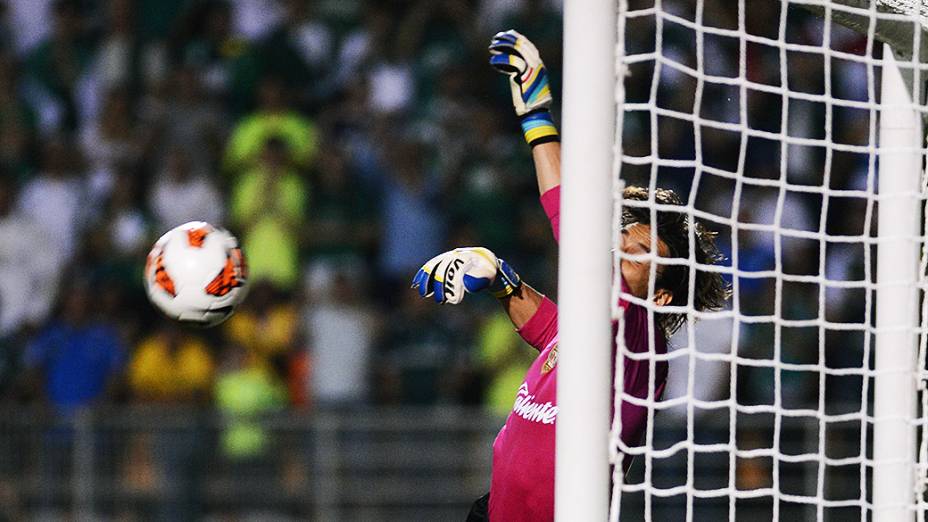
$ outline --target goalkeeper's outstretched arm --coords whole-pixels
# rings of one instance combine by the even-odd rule
[[[550,142],[534,146],[532,149],[532,154],[536,172],[536,177],[538,184],[539,194],[543,195],[551,189],[560,185],[561,174],[560,165],[560,155],[561,147],[559,142]]]
[[[540,195],[560,185],[560,149],[559,134],[550,112],[552,100],[547,71],[534,44],[527,38],[514,30],[509,30],[495,34],[489,46],[490,64],[498,71],[508,76],[514,109],[520,120],[525,140],[531,146]]]

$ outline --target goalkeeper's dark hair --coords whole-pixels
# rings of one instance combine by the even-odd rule
[[[657,211],[657,237],[667,245],[670,258],[689,258],[689,232],[692,225],[682,208],[680,212],[664,210]],[[696,269],[693,308],[699,311],[721,310],[731,295],[731,289],[720,273]],[[688,287],[690,266],[674,264],[659,265],[655,288],[668,290],[672,293],[671,306],[687,306],[689,297]],[[716,233],[707,229],[700,222],[693,222],[692,226],[694,235],[694,260],[701,265],[717,264],[724,259],[715,242]],[[651,208],[623,205],[622,226],[638,223],[651,225]],[[656,316],[657,322],[667,339],[686,322],[686,313],[663,313]],[[659,205],[684,205],[678,195],[673,190],[657,188],[654,192],[654,202]],[[627,200],[649,201],[649,189],[638,186],[629,186],[624,189],[623,198]]]

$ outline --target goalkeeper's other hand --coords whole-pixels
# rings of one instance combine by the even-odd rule
[[[412,287],[418,291],[420,296],[424,298],[432,296],[437,303],[458,304],[463,300],[465,293],[475,293],[487,289],[497,298],[507,297],[515,292],[522,284],[520,277],[504,260],[497,258],[494,253],[484,247],[469,247],[455,249],[436,256],[423,265],[414,276]]]
[[[550,107],[552,100],[547,71],[534,44],[527,38],[513,29],[495,34],[489,46],[490,64],[500,72],[509,76],[513,104],[517,115],[523,116],[533,111]]]

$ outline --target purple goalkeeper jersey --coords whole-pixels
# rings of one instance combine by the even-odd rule
[[[491,521],[506,522],[554,520],[555,424],[558,412],[556,396],[558,331],[556,305],[546,297],[532,318],[519,329],[519,335],[541,353],[529,369],[520,387],[512,410],[494,442],[489,511]],[[647,312],[643,307],[621,301],[624,312],[626,346],[633,352],[649,352],[649,332]],[[637,445],[647,425],[647,408],[623,402],[621,406],[623,442],[628,445]],[[648,398],[649,361],[625,358],[624,385],[626,393],[639,398]],[[557,239],[559,235],[559,186],[542,194],[541,201]],[[660,397],[666,383],[667,362],[656,362],[655,387],[652,397]],[[653,330],[655,353],[666,354],[666,341],[658,329]]]

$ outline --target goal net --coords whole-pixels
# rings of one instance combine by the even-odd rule
[[[663,258],[650,254],[656,268],[680,263],[689,266],[688,304],[677,307],[646,305],[652,329],[661,313],[685,313],[686,324],[670,339],[667,354],[631,353],[618,334],[615,408],[624,401],[647,408],[647,427],[639,443],[621,441],[621,416],[616,416],[612,432],[612,520],[925,520],[928,459],[926,370],[926,273],[924,145],[922,126],[928,43],[928,6],[920,0],[618,0],[617,70],[619,75],[616,145],[618,178],[626,185],[673,189],[686,204],[673,208],[650,201],[618,201],[622,205],[648,208],[653,222],[658,212],[678,212],[714,231],[726,261],[716,266],[699,265],[694,258]],[[662,395],[639,399],[623,392],[623,364],[633,359],[669,366],[668,386]],[[733,294],[727,309],[704,313],[693,308],[696,272],[719,270],[730,283]]]

